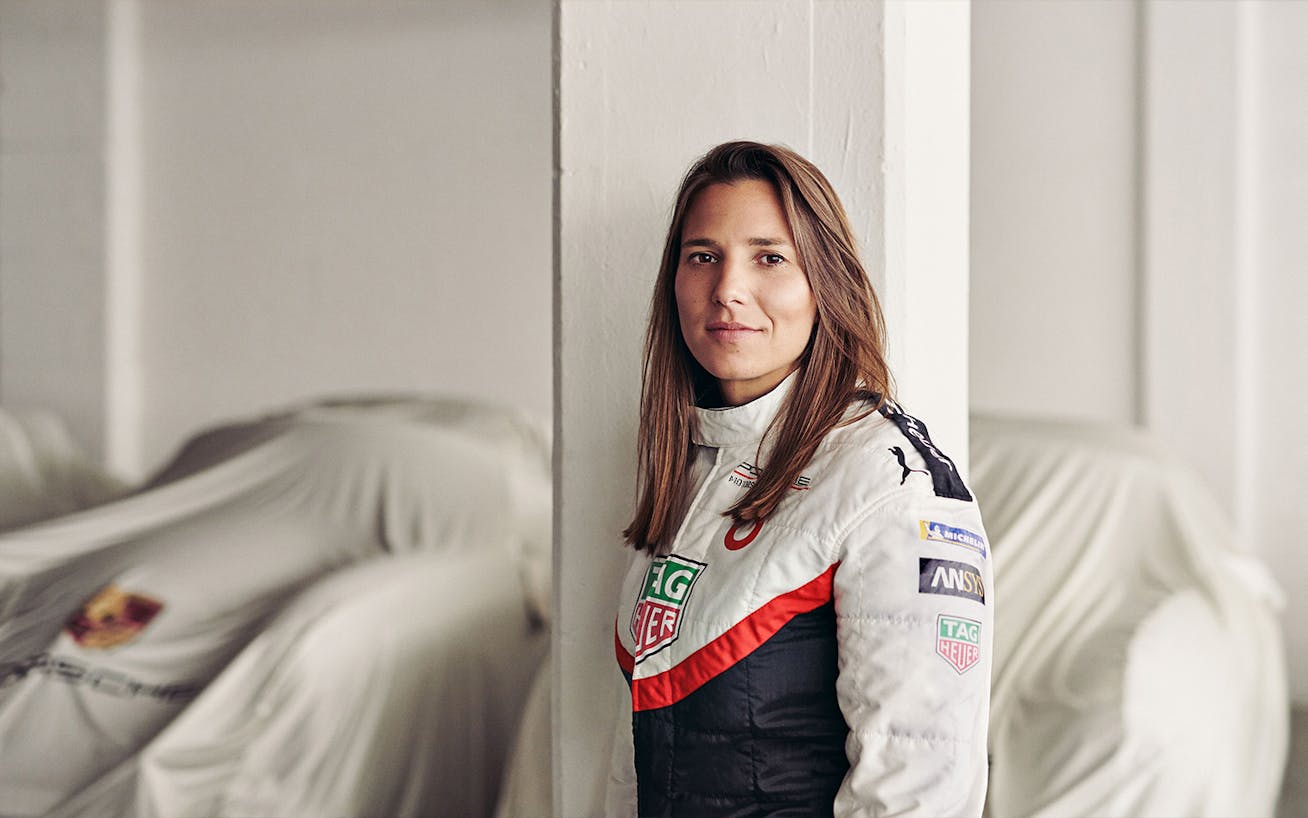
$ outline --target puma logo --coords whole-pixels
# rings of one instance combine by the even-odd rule
[[[905,455],[902,449],[896,446],[888,449],[895,455],[900,466],[903,470],[900,485],[903,485],[907,478],[912,473],[918,473],[930,476],[929,472],[925,470],[910,468],[906,463]]]

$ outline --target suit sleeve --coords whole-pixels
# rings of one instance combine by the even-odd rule
[[[905,493],[881,505],[853,525],[842,541],[834,586],[839,660],[837,697],[850,730],[846,746],[850,767],[834,803],[837,818],[884,816],[981,816],[987,781],[987,737],[993,615],[989,550],[974,503]]]
[[[608,778],[606,783],[603,814],[612,818],[634,818],[637,812],[636,779],[634,767],[634,756],[632,722],[632,699],[629,686],[620,682],[621,689],[616,691],[617,706],[614,713],[611,743],[611,758]]]

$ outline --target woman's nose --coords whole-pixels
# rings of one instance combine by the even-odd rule
[[[747,293],[746,278],[746,271],[743,264],[729,258],[723,260],[719,268],[719,273],[714,283],[713,301],[720,304],[741,303],[745,301]]]

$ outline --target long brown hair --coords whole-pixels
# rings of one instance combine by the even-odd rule
[[[689,169],[678,192],[651,303],[650,319],[645,341],[638,448],[641,487],[634,518],[623,534],[632,547],[653,553],[670,548],[676,527],[688,504],[695,402],[715,386],[716,381],[693,357],[681,333],[674,291],[684,220],[696,195],[710,185],[756,179],[770,183],[778,194],[794,238],[801,268],[805,271],[818,309],[813,333],[799,363],[797,381],[767,432],[774,436],[772,452],[757,481],[726,514],[738,522],[764,519],[776,509],[823,439],[837,425],[852,402],[870,397],[868,412],[890,397],[892,383],[884,356],[884,322],[877,297],[858,258],[855,240],[842,205],[829,182],[813,164],[785,147],[748,142],[728,142],[712,149]]]

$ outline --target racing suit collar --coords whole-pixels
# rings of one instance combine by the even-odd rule
[[[696,445],[720,447],[759,443],[782,403],[796,382],[798,369],[769,392],[750,402],[738,406],[713,409],[695,408],[697,423],[692,439]]]

